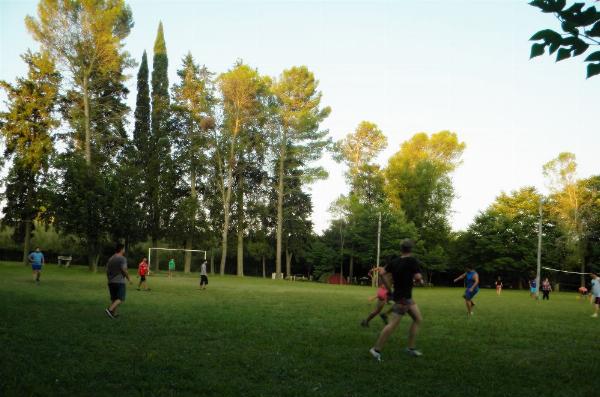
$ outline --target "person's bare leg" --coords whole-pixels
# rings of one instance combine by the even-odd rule
[[[378,301],[375,310],[369,314],[369,315],[365,321],[368,324],[370,321],[372,319],[378,314],[381,312],[385,304],[386,303],[382,301]]]
[[[466,308],[467,310],[467,314],[470,315],[472,310],[471,307],[471,302],[469,300],[465,299]]]
[[[381,351],[386,342],[389,337],[393,332],[398,325],[400,321],[402,316],[394,312],[392,313],[388,324],[382,330],[374,346],[374,350]]]
[[[411,317],[413,321],[409,329],[408,344],[408,349],[414,349],[416,345],[416,337],[418,333],[419,328],[422,322],[422,316],[418,307],[415,303],[409,308],[408,313]]]
[[[116,299],[116,300],[112,302],[111,307],[110,305],[109,309],[112,313],[116,313],[115,312],[117,308],[121,303],[122,301],[120,299]]]

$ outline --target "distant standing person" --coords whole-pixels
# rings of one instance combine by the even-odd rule
[[[495,284],[496,288],[496,292],[498,296],[500,296],[502,291],[503,285],[502,280],[501,282],[501,277],[499,276],[496,281]]]
[[[541,285],[541,289],[543,294],[543,296],[542,300],[549,300],[549,295],[551,291],[552,293],[552,288],[551,283],[550,283],[548,278],[545,278],[542,283]]]
[[[595,310],[591,317],[596,318],[598,317],[598,314],[600,310],[600,279],[596,274],[592,273],[591,275],[592,279],[591,286],[592,299],[593,299],[592,303],[594,304],[595,308],[594,307]]]
[[[473,307],[476,305],[473,301],[474,296],[479,292],[479,277],[473,266],[470,265],[466,267],[466,272],[454,279],[454,283],[460,280],[465,279],[466,284],[466,288],[463,297],[465,301],[468,316],[473,316]]]
[[[108,316],[113,319],[117,317],[116,311],[120,304],[125,300],[126,292],[126,279],[131,285],[131,281],[127,269],[127,261],[124,255],[124,245],[120,243],[116,246],[115,254],[109,258],[106,268],[111,304],[105,311]]]
[[[28,256],[28,259],[32,267],[33,279],[37,286],[39,285],[42,267],[45,263],[44,256],[39,247],[36,247],[35,251],[30,253]]]
[[[536,298],[537,290],[537,281],[534,277],[534,279],[530,280],[529,284],[530,288],[530,296],[534,299]]]
[[[172,257],[168,263],[168,277],[171,278],[172,278],[172,274],[175,270],[175,262],[173,258]]]
[[[388,290],[392,291],[392,286],[386,276],[387,273],[391,274],[393,287],[393,298],[395,304],[393,305],[388,324],[382,330],[375,344],[369,351],[376,360],[381,361],[381,351],[387,340],[396,328],[404,314],[408,313],[413,321],[409,329],[408,344],[406,352],[413,357],[417,357],[423,355],[420,351],[416,349],[416,338],[422,319],[418,306],[412,298],[412,290],[415,283],[423,284],[420,261],[412,255],[412,251],[414,244],[412,240],[404,239],[401,244],[401,256],[392,260],[387,266],[385,270],[380,270],[381,275],[383,276],[382,280]]]
[[[146,276],[148,275],[149,267],[147,260],[147,258],[143,258],[142,262],[138,265],[138,274],[140,278],[140,282],[139,282],[137,290],[143,289],[148,291],[151,290],[147,287]]]
[[[206,267],[207,263],[205,260],[201,265],[200,278],[200,289],[206,289],[206,287],[208,283],[207,271]]]

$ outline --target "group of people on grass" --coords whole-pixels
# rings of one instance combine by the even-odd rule
[[[410,356],[417,357],[423,355],[416,347],[416,337],[422,321],[422,317],[418,306],[412,298],[412,290],[414,285],[423,283],[420,261],[413,256],[412,251],[414,243],[410,240],[404,240],[401,244],[401,256],[392,260],[387,266],[372,269],[371,274],[378,281],[379,287],[376,295],[368,300],[377,300],[375,309],[361,322],[361,326],[368,327],[370,321],[379,314],[385,325],[381,331],[374,345],[369,349],[369,353],[378,361],[383,361],[381,352],[387,340],[398,325],[402,317],[407,314],[411,317],[412,323],[409,329],[408,342],[406,351]],[[479,275],[472,266],[466,266],[466,272],[454,279],[455,283],[461,280],[465,280],[465,291],[463,295],[465,302],[468,317],[472,317],[475,304],[473,299],[479,291]],[[597,317],[600,310],[600,278],[592,273],[592,292],[594,299],[595,311],[592,317]],[[542,283],[543,299],[549,300],[549,294],[552,288],[547,277]],[[503,286],[500,276],[495,283],[497,295],[501,294]],[[392,306],[386,313],[381,313],[389,299],[394,302]],[[530,287],[533,293],[537,293],[535,280],[531,280]]]
[[[401,244],[401,256],[391,260],[387,266],[373,269],[372,276],[377,278],[379,285],[376,296],[370,299],[377,299],[376,309],[360,324],[366,328],[372,319],[379,314],[385,325],[374,345],[369,351],[374,358],[381,361],[381,350],[405,314],[409,315],[413,321],[409,330],[407,353],[415,357],[423,355],[416,347],[416,338],[422,319],[419,308],[412,298],[412,289],[415,284],[423,284],[423,280],[420,261],[412,255],[414,243],[410,240],[403,240]],[[106,271],[111,304],[105,311],[110,318],[117,318],[116,310],[125,299],[126,293],[126,283],[131,283],[123,244],[117,244],[116,251],[109,259],[106,266]],[[479,291],[479,275],[472,266],[468,266],[463,274],[453,280],[457,282],[464,279],[466,288],[463,296],[469,318],[473,315],[474,298]],[[28,256],[32,269],[34,281],[39,286],[42,267],[45,263],[44,256],[39,247]],[[595,306],[593,317],[598,317],[600,309],[600,279],[596,274],[592,274],[592,292],[591,299]],[[149,273],[148,259],[144,258],[138,266],[138,275],[140,279],[137,289],[150,290],[147,286],[147,277]],[[208,282],[205,260],[201,266],[200,289],[206,289]],[[547,277],[542,283],[543,299],[548,300],[552,287]],[[503,286],[500,276],[495,283],[497,294],[500,296]],[[533,279],[529,284],[532,295],[537,292],[537,283]],[[389,299],[395,303],[386,313],[381,313]],[[175,263],[172,258],[169,262],[169,279],[175,269]]]
[[[118,317],[116,311],[120,304],[125,300],[126,290],[126,279],[131,285],[131,280],[128,273],[127,260],[124,255],[125,253],[124,245],[119,243],[116,248],[116,252],[109,259],[106,266],[106,270],[108,282],[108,286],[111,302],[110,306],[104,310],[110,318]],[[149,266],[147,258],[143,258],[138,267],[138,275],[140,279],[137,290],[143,289],[149,291],[146,279],[149,273]],[[200,289],[206,289],[208,282],[206,264],[205,260],[201,266]],[[175,268],[175,260],[171,259],[168,266],[168,277],[171,278]]]

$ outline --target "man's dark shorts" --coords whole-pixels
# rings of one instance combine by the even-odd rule
[[[126,285],[122,283],[109,283],[108,286],[110,294],[111,301],[114,301],[118,299],[122,301],[126,300],[125,299],[126,293]]]
[[[201,275],[201,277],[200,284],[203,285],[207,285],[208,283],[208,279],[206,275]]]
[[[407,313],[408,311],[415,303],[413,299],[407,299],[403,298],[395,301],[395,303],[392,308],[392,312],[397,314],[399,315],[403,315]]]
[[[142,282],[146,281],[146,277],[147,276],[144,275],[140,276],[141,280],[141,282]]]
[[[595,297],[594,301],[595,301],[594,303],[598,305],[600,305],[600,297]]]

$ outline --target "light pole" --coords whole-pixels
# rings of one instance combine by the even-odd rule
[[[539,208],[539,213],[538,236],[537,262],[536,285],[536,299],[540,300],[539,299],[540,282],[541,268],[541,260],[542,238],[542,211],[543,199],[544,198],[540,197]]]

